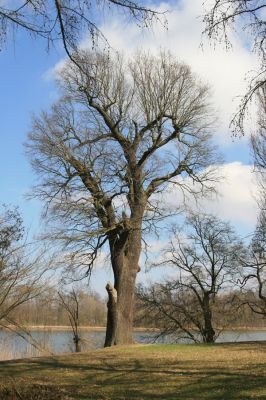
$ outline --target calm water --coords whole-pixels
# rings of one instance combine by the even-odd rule
[[[52,353],[61,353],[73,351],[73,343],[71,331],[33,331],[32,335],[41,348],[47,349],[42,352],[33,347],[27,342],[16,335],[4,331],[0,331],[0,359],[9,359],[33,356]],[[223,331],[217,340],[217,342],[230,342],[253,341],[262,341],[266,340],[266,327],[265,330],[240,331]],[[93,349],[102,347],[104,343],[105,332],[101,331],[90,331],[86,332],[82,332],[83,350]],[[155,334],[150,332],[136,332],[134,336],[135,341],[141,343],[149,343],[154,342],[154,338]],[[160,343],[170,343],[174,341],[171,338],[167,337],[159,340]]]

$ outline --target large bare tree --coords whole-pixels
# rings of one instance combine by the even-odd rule
[[[250,49],[258,56],[260,63],[260,69],[253,76],[250,80],[248,89],[242,98],[239,108],[232,121],[232,125],[236,132],[244,133],[244,123],[250,103],[256,96],[263,86],[265,86],[266,78],[266,54],[265,50],[266,40],[266,26],[265,15],[266,5],[264,0],[213,0],[210,2],[205,0],[203,3],[205,7],[205,14],[203,18],[205,25],[205,29],[204,33],[212,40],[225,43],[227,48],[231,47],[230,35],[232,31],[237,32],[248,37],[250,41]]]
[[[106,287],[109,295],[106,346],[132,342],[133,305],[136,276],[140,269],[139,262],[143,229],[150,229],[153,221],[162,219],[168,212],[167,205],[159,201],[159,193],[167,189],[171,183],[183,190],[189,188],[196,195],[212,189],[216,176],[215,168],[218,158],[211,140],[214,121],[209,88],[200,82],[187,65],[179,62],[166,52],[156,56],[140,52],[129,62],[119,54],[111,55],[98,52],[84,52],[79,55],[83,70],[68,64],[61,72],[59,80],[62,96],[49,113],[44,112],[40,117],[36,117],[27,144],[33,166],[40,180],[35,188],[35,195],[44,201],[51,219],[61,223],[61,228],[57,223],[51,236],[64,242],[71,255],[71,264],[86,265],[90,271],[99,250],[109,248],[115,285],[109,283]]]

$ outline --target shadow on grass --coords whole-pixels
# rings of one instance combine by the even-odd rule
[[[229,400],[266,399],[266,385],[265,364],[261,363],[231,367],[226,360],[219,364],[215,361],[211,365],[200,360],[178,360],[178,355],[175,359],[151,358],[139,359],[137,354],[132,353],[129,359],[118,354],[105,352],[99,357],[94,353],[83,355],[65,358],[44,358],[0,363],[0,377],[5,378],[12,376],[16,379],[26,379],[30,382],[49,382],[56,387],[60,385],[69,396],[76,400],[125,400],[129,399],[142,400],[154,400],[158,399],[169,400]],[[265,352],[266,345],[256,344],[252,346],[252,351]],[[250,345],[239,346],[234,346],[231,351],[250,350]]]

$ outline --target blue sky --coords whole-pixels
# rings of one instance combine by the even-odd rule
[[[220,184],[221,198],[218,202],[207,203],[206,207],[225,218],[231,220],[241,234],[246,234],[252,231],[256,217],[256,207],[254,199],[255,189],[250,165],[251,161],[247,138],[232,140],[228,125],[237,104],[234,100],[235,96],[244,92],[244,81],[245,73],[256,65],[256,58],[248,50],[245,41],[238,37],[233,37],[234,47],[232,53],[226,53],[221,47],[215,50],[206,43],[203,53],[199,47],[201,39],[200,33],[202,29],[201,21],[195,18],[200,14],[201,0],[188,0],[177,7],[173,2],[158,7],[167,7],[170,11],[168,18],[168,32],[161,26],[154,26],[153,31],[143,32],[133,23],[122,24],[115,14],[102,23],[102,28],[112,46],[123,51],[129,55],[139,47],[152,51],[157,51],[161,48],[169,48],[181,59],[189,63],[196,72],[213,86],[214,94],[213,100],[220,116],[216,139],[226,163],[223,171],[226,175],[227,183]],[[0,203],[17,205],[21,208],[26,226],[33,232],[37,231],[40,224],[40,204],[36,201],[28,201],[24,197],[34,182],[34,177],[27,159],[23,145],[31,125],[31,115],[49,107],[56,97],[56,90],[51,75],[65,55],[59,45],[46,52],[46,43],[41,40],[34,40],[24,33],[20,33],[13,42],[10,37],[5,49],[0,54],[0,108],[1,112],[0,135]],[[96,288],[102,287],[103,272],[95,277]],[[87,42],[85,37],[83,44]]]
[[[0,97],[1,120],[0,133],[1,142],[0,151],[0,163],[1,203],[6,203],[20,206],[27,226],[35,224],[38,217],[39,208],[35,202],[30,202],[26,201],[24,196],[33,182],[33,177],[31,169],[26,157],[23,145],[31,125],[31,117],[33,113],[38,113],[42,109],[47,108],[53,100],[52,96],[54,89],[52,82],[44,79],[45,72],[57,61],[63,56],[58,49],[51,49],[49,53],[45,50],[46,44],[43,40],[34,41],[27,35],[21,33],[14,42],[10,40],[0,54],[0,88],[1,86]]]

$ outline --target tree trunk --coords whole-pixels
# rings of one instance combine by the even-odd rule
[[[214,343],[215,333],[215,332],[212,325],[212,314],[210,304],[210,298],[208,293],[205,293],[204,295],[203,302],[204,322],[204,338],[203,338],[205,343]]]
[[[126,244],[122,248],[119,246],[110,246],[111,250],[111,258],[114,275],[114,287],[109,283],[106,287],[108,294],[108,301],[107,306],[108,310],[107,315],[107,326],[105,343],[105,347],[114,345],[129,344],[133,343],[133,339],[132,335],[133,331],[133,314],[136,276],[140,269],[139,266],[139,260],[141,248],[141,232],[139,228],[137,231],[131,232]]]
[[[80,344],[81,339],[78,334],[74,334],[74,338],[73,339],[75,347],[75,352],[81,352],[81,342]]]

